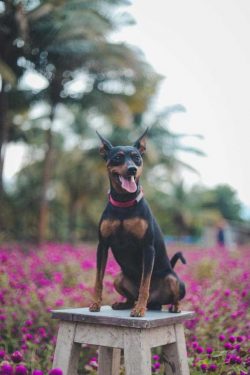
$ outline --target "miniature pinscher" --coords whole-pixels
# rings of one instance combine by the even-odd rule
[[[114,146],[107,140],[97,133],[101,140],[100,153],[106,162],[110,183],[109,201],[102,215],[99,225],[99,242],[97,250],[97,270],[93,301],[89,309],[93,312],[100,311],[102,298],[103,281],[108,254],[108,249],[111,248],[113,255],[122,270],[115,279],[114,284],[116,291],[121,295],[126,298],[126,302],[117,302],[112,305],[113,309],[119,310],[132,308],[131,316],[136,317],[144,316],[146,309],[161,310],[162,305],[171,304],[170,312],[179,312],[179,302],[185,295],[185,286],[173,270],[178,259],[186,263],[182,253],[176,253],[170,261],[167,255],[162,233],[143,195],[143,191],[139,182],[143,166],[143,161],[142,157],[146,150],[146,141],[147,129],[141,137],[137,140],[133,146]]]

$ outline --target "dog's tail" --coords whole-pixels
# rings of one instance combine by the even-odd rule
[[[177,261],[180,259],[183,264],[186,264],[187,263],[186,260],[183,255],[182,252],[176,252],[178,253],[174,254],[170,261],[172,269],[173,267],[173,270],[175,266]]]

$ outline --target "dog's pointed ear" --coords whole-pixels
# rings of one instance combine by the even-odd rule
[[[111,143],[100,135],[98,131],[96,131],[97,134],[101,141],[101,145],[99,149],[100,154],[106,161],[108,158],[108,154],[113,147]]]
[[[149,128],[146,128],[146,130],[144,132],[137,140],[134,144],[133,146],[137,148],[142,156],[145,153],[146,149],[146,138]]]

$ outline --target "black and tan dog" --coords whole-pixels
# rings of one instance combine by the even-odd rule
[[[90,308],[92,312],[101,310],[103,282],[109,247],[111,249],[116,260],[121,268],[121,272],[114,281],[114,285],[117,292],[126,298],[126,302],[117,302],[112,305],[112,309],[123,309],[132,308],[131,316],[138,317],[144,316],[146,309],[160,310],[163,304],[171,304],[169,311],[174,312],[179,312],[179,302],[185,295],[185,288],[184,283],[180,281],[173,269],[177,260],[185,261],[181,253],[176,253],[170,261],[167,255],[162,233],[147,203],[143,197],[143,193],[139,181],[142,171],[143,163],[142,156],[146,149],[146,132],[137,140],[133,146],[119,146],[113,147],[110,142],[99,135],[102,143],[100,153],[107,163],[107,168],[110,181],[110,188],[109,201],[101,217],[99,228],[99,242],[97,252],[97,269],[94,298]]]

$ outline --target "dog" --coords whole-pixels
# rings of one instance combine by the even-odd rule
[[[100,311],[102,299],[103,281],[108,254],[108,249],[111,248],[113,255],[122,270],[114,280],[114,287],[119,294],[126,298],[126,302],[117,302],[112,305],[113,310],[131,309],[131,317],[143,317],[147,309],[161,310],[162,305],[171,305],[169,311],[175,313],[179,312],[179,302],[185,295],[185,286],[173,269],[179,258],[183,263],[187,263],[181,252],[177,252],[170,261],[166,252],[163,235],[143,195],[143,191],[139,181],[143,167],[143,156],[146,150],[146,140],[148,128],[132,146],[114,146],[97,132],[101,142],[100,153],[106,162],[110,184],[109,201],[102,215],[99,225],[99,241],[97,249],[97,268],[93,302],[88,309],[92,312]]]

